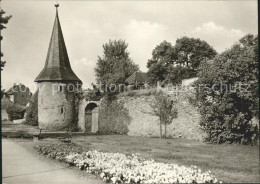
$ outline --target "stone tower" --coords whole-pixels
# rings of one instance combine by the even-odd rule
[[[58,5],[55,5],[56,9],[56,15],[48,51],[46,60],[45,65],[43,69],[35,80],[38,84],[38,116],[39,128],[44,129],[48,131],[55,131],[72,130],[77,126],[76,117],[75,90],[81,86],[82,82],[75,74],[72,70],[69,60],[63,36],[59,20],[58,13]]]

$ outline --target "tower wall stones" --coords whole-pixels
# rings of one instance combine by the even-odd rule
[[[70,92],[68,88],[76,85],[71,83],[57,82],[41,82],[37,84],[39,89],[38,104],[38,114],[39,128],[44,129],[48,131],[71,130],[75,129],[77,127],[77,123],[75,117],[76,117],[75,100],[75,96],[74,92]]]

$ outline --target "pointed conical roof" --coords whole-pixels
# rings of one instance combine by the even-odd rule
[[[52,81],[76,81],[81,82],[81,81],[75,74],[72,70],[70,64],[62,32],[59,20],[57,8],[56,11],[56,16],[53,28],[50,42],[46,60],[44,68],[35,80],[35,82]]]

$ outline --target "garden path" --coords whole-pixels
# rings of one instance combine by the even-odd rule
[[[53,184],[70,184],[74,183],[79,184],[93,184],[104,183],[97,179],[92,179],[86,178],[66,167],[56,163],[40,157],[30,152],[25,148],[14,141],[5,139],[2,139],[2,172],[2,180],[3,184],[13,184],[11,183],[20,184],[44,184],[48,183]]]

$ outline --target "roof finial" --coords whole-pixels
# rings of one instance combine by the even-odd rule
[[[56,12],[58,15],[58,10],[59,4],[57,2],[54,6],[56,7]]]

